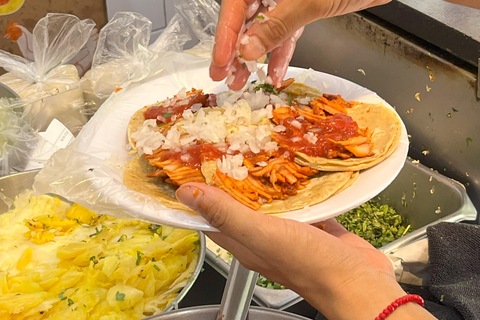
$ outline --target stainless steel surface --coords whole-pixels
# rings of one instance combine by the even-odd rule
[[[275,290],[277,289],[269,289],[256,285],[253,294],[253,301],[262,307],[271,308],[279,310],[284,310],[304,299],[294,291],[287,289]],[[207,245],[205,259],[208,264],[227,279],[230,269],[230,265],[219,257],[216,253],[209,250]]]
[[[255,287],[256,281],[258,277],[258,273],[245,268],[237,259],[233,258],[223,295],[218,314],[217,320],[245,320],[247,317],[253,294]]]
[[[478,41],[480,41],[480,16],[480,10],[478,10],[455,4],[442,0],[397,0],[428,15],[429,16],[473,38]]]
[[[480,100],[476,99],[477,76],[457,67],[400,36],[357,14],[349,14],[339,17],[321,20],[308,25],[298,43],[291,64],[298,67],[310,68],[339,76],[357,83],[374,91],[396,108],[406,125],[410,138],[410,156],[419,160],[424,164],[466,185],[468,194],[476,207],[480,209],[480,131],[477,122],[480,117]]]
[[[211,320],[215,320],[220,306],[215,305],[213,306],[206,306],[186,308],[146,318],[143,320]],[[308,320],[307,318],[294,314],[276,310],[256,307],[251,307],[248,316],[248,320]]]
[[[410,160],[407,160],[404,167],[392,184],[379,194],[381,203],[389,204],[410,223],[415,231],[407,235],[380,248],[380,250],[387,253],[392,252],[401,247],[426,237],[426,230],[428,226],[444,221],[449,222],[471,221],[475,220],[477,216],[477,212],[466,192],[464,186],[458,182],[444,176],[419,163],[415,163]]]
[[[12,204],[16,196],[26,190],[31,190],[35,177],[39,170],[29,171],[19,173],[4,177],[0,177],[0,214],[7,212]],[[175,299],[165,308],[163,312],[169,311],[178,308],[178,305],[192,287],[199,274],[201,273],[205,258],[206,246],[205,235],[199,231],[200,244],[199,261],[190,279],[183,289],[179,293]]]

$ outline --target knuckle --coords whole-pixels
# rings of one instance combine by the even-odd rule
[[[272,49],[282,43],[287,36],[291,33],[288,25],[281,20],[277,18],[270,18],[262,24],[263,30],[267,41],[272,44]]]
[[[202,201],[199,207],[199,209],[207,219],[211,226],[215,228],[220,229],[225,225],[226,219],[225,210],[227,207],[223,201]]]

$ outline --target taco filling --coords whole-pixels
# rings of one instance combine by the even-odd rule
[[[347,102],[339,96],[322,94],[315,89],[294,83],[292,79],[284,81],[280,89],[274,89],[272,85],[252,83],[245,91],[206,94],[201,90],[181,91],[174,97],[139,110],[132,118],[129,127],[129,140],[138,156],[131,160],[126,169],[124,179],[126,185],[133,189],[156,197],[171,207],[186,209],[173,197],[175,188],[187,182],[201,182],[210,184],[222,189],[242,203],[253,209],[270,213],[299,209],[322,201],[351,185],[357,176],[356,169],[346,167],[341,170],[325,170],[315,163],[315,159],[340,160],[362,159],[376,155],[373,128],[362,126],[349,113],[349,109],[356,107],[357,103]]]

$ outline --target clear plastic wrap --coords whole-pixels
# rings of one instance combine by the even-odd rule
[[[85,100],[88,106],[88,114],[93,115],[102,103],[109,97],[111,93],[120,88],[126,88],[130,83],[140,81],[158,72],[164,68],[165,63],[162,59],[161,52],[182,52],[186,43],[193,41],[198,44],[196,50],[192,50],[191,54],[196,54],[207,58],[210,57],[213,40],[219,9],[219,5],[213,0],[175,0],[175,14],[159,37],[151,45],[151,21],[140,14],[131,12],[118,12],[100,32],[97,48],[94,56],[91,70],[86,73],[82,80],[82,85]]]
[[[5,176],[13,172],[16,166],[19,170],[27,162],[32,151],[36,146],[38,142],[42,139],[21,116],[20,110],[22,106],[20,100],[12,98],[11,99],[3,98],[0,101],[0,176]]]
[[[44,131],[54,119],[58,120],[74,134],[78,133],[87,120],[85,115],[83,95],[79,83],[80,78],[76,67],[67,63],[84,47],[92,32],[95,24],[91,19],[81,20],[72,15],[51,13],[39,20],[33,31],[32,49],[34,61],[32,62],[22,57],[13,55],[0,49],[0,65],[8,72],[0,77],[0,81],[16,92],[24,100],[23,118],[29,123],[33,130]]]

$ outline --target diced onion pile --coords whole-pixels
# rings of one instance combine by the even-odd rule
[[[273,117],[272,111],[275,107],[288,105],[288,97],[284,92],[277,95],[267,93],[263,90],[253,90],[256,85],[252,84],[243,91],[235,92],[227,91],[217,95],[218,108],[201,108],[195,113],[190,109],[185,110],[182,115],[183,119],[177,121],[168,131],[166,136],[159,132],[155,120],[147,120],[130,136],[135,142],[140,154],[152,154],[155,149],[160,148],[170,150],[180,150],[196,143],[197,140],[212,144],[220,150],[226,151],[227,155],[217,161],[217,165],[220,171],[237,180],[244,180],[248,174],[248,170],[243,164],[243,154],[250,152],[256,154],[262,151],[274,151],[278,149],[278,144],[269,137],[274,132],[285,131],[285,126],[276,126],[270,121]]]
[[[123,220],[99,215],[76,204],[72,206],[53,197],[47,196],[31,197],[31,192],[26,192],[16,200],[14,209],[0,217],[0,320],[19,319],[52,319],[127,320],[140,319],[160,312],[174,299],[190,279],[198,263],[199,255],[199,232],[149,224],[134,220]]]

